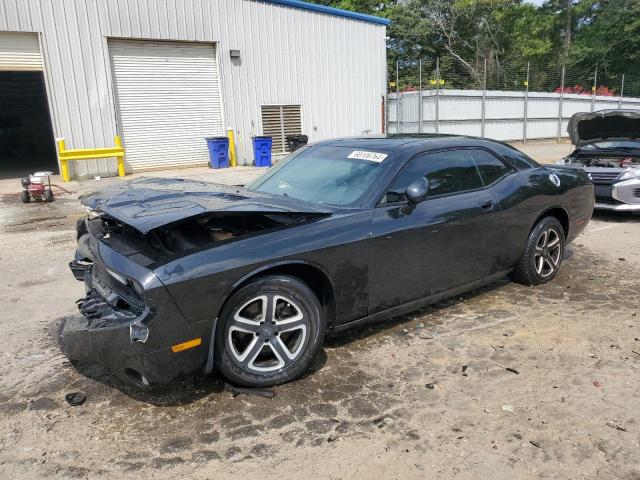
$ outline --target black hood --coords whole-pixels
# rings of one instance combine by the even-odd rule
[[[282,196],[270,195],[252,191],[239,187],[233,187],[200,181],[171,178],[141,178],[109,186],[103,189],[86,193],[80,197],[81,203],[95,211],[102,212],[144,233],[173,222],[205,213],[216,212],[290,213],[330,214],[333,210],[318,205]]]
[[[572,142],[577,148],[588,144],[602,141],[621,140],[634,140],[640,138],[640,111],[628,110],[604,110],[591,113],[584,112],[574,114],[569,121],[567,129],[570,138]]]

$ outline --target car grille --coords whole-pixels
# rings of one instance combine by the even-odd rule
[[[640,188],[637,188],[633,190],[634,194],[635,197],[640,198]]]
[[[613,184],[615,180],[620,174],[620,172],[603,172],[590,172],[590,175],[594,183],[605,184]]]

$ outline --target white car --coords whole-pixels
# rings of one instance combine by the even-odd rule
[[[591,113],[577,113],[571,117],[567,129],[571,140],[576,149],[568,156],[557,164],[582,166],[594,182],[595,204],[596,209],[621,211],[640,212],[640,111],[628,110],[603,110]]]

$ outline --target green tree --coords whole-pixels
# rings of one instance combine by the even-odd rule
[[[490,88],[522,88],[527,62],[532,63],[529,88],[546,89],[559,87],[561,67],[566,64],[568,75],[580,81],[587,90],[597,66],[598,77],[609,82],[618,82],[622,72],[626,74],[626,91],[640,95],[640,0],[547,0],[541,7],[518,0],[317,0],[317,3],[387,17],[392,23],[388,29],[387,56],[391,81],[395,76],[396,61],[401,65],[401,85],[415,84],[417,80],[417,60],[423,60],[423,74],[432,78],[436,58],[440,58],[441,70],[451,86],[481,86],[485,61],[487,65],[487,81]]]

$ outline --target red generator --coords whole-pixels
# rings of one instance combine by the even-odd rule
[[[41,201],[52,202],[54,198],[51,185],[51,176],[54,172],[37,172],[26,178],[22,178],[21,182],[23,189],[21,193],[21,199],[23,203],[29,203],[33,199]]]

